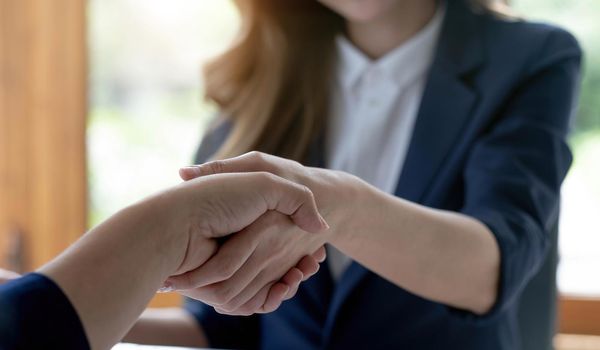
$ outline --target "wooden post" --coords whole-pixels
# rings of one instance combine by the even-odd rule
[[[63,250],[85,231],[87,218],[85,123],[87,111],[87,73],[85,8],[86,0],[0,0],[0,265],[10,268],[22,268],[25,272],[37,268]],[[13,266],[7,266],[10,254]]]

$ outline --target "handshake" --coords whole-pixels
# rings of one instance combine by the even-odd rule
[[[239,157],[181,169],[180,176],[187,182],[170,191],[173,198],[180,197],[172,203],[180,212],[171,217],[180,218],[182,213],[188,216],[174,224],[183,223],[184,227],[175,231],[183,231],[186,243],[181,250],[185,252],[177,268],[169,275],[159,292],[176,292],[212,306],[217,312],[232,315],[245,315],[273,312],[285,301],[295,295],[300,283],[315,274],[326,257],[324,245],[334,233],[321,214],[333,221],[339,221],[333,205],[340,197],[338,193],[345,175],[327,170],[305,167],[295,162],[257,152],[252,152]]]
[[[0,348],[9,343],[19,348],[33,348],[58,340],[81,344],[82,331],[73,330],[73,319],[79,319],[91,349],[108,349],[126,334],[156,291],[175,291],[210,305],[219,313],[245,315],[275,311],[284,300],[294,296],[301,282],[317,272],[325,257],[324,245],[337,237],[350,206],[358,201],[350,199],[355,178],[344,173],[305,167],[296,162],[254,152],[239,157],[181,169],[180,174],[185,182],[123,209],[86,234],[62,254],[32,274],[0,286],[0,305],[5,313],[0,323]],[[56,310],[59,303],[65,309],[59,312],[68,322],[55,322],[25,310]],[[54,330],[35,337],[28,336],[41,330],[63,325],[70,336],[56,338]],[[0,270],[0,281],[17,277]]]

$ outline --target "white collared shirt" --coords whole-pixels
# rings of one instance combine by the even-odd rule
[[[390,193],[394,193],[408,149],[426,82],[428,70],[432,63],[446,8],[441,4],[434,16],[424,28],[400,46],[375,61],[371,60],[354,46],[347,38],[340,36],[336,39],[338,54],[338,68],[332,103],[332,115],[328,122],[326,142],[326,164],[329,169],[340,170],[353,174],[381,190]],[[347,256],[328,245],[328,262],[334,280],[338,280],[351,261]]]

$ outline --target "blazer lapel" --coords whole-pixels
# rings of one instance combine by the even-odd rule
[[[483,62],[483,47],[476,24],[478,19],[462,0],[449,0],[447,4],[447,12],[436,54],[428,78],[412,138],[395,194],[400,197],[415,202],[421,202],[430,184],[466,125],[477,100],[477,94],[471,86],[473,75]],[[373,273],[354,261],[347,269],[336,286],[330,303],[329,312],[324,331],[326,338],[330,335],[339,311],[350,294]]]
[[[428,188],[455,143],[472,115],[478,96],[473,86],[475,73],[483,62],[483,45],[477,24],[479,17],[473,15],[463,2],[459,0],[448,1],[448,11],[436,57],[432,66],[424,93],[412,138],[395,194],[400,197],[415,202],[422,202]]]
[[[430,184],[447,156],[452,151],[452,146],[458,138],[468,120],[477,98],[476,94],[450,73],[439,66],[435,66],[432,70],[430,79],[423,98],[410,145],[395,193],[399,197],[418,203],[422,201]]]

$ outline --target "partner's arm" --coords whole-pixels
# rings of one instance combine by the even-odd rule
[[[492,307],[496,299],[500,262],[500,254],[496,240],[490,230],[480,221],[459,213],[433,209],[406,201],[382,192],[370,186],[364,185],[359,187],[360,194],[356,197],[357,208],[349,209],[357,216],[340,225],[330,237],[330,243],[363,265],[376,272],[381,276],[419,296],[482,315]]]
[[[479,313],[487,311],[495,302],[500,261],[499,249],[493,235],[485,225],[474,219],[458,213],[436,210],[412,203],[384,193],[351,175],[327,170],[303,167],[297,163],[267,155],[254,152],[228,160],[212,162],[196,167],[182,169],[182,176],[187,179],[219,172],[268,170],[313,188],[321,211],[332,225],[332,229],[319,237],[386,279],[420,296],[449,305]],[[298,249],[304,245],[311,246],[310,237],[291,227],[286,227],[279,237],[301,241],[290,245]],[[220,258],[218,254],[213,260],[219,264],[231,264],[226,257]],[[240,304],[231,301],[225,310],[235,310]],[[211,279],[213,274],[207,269],[201,279]],[[258,228],[258,232],[265,232],[268,228]],[[225,284],[235,283],[235,279],[230,279]],[[222,290],[212,291],[222,295]]]
[[[289,216],[303,229],[315,232],[325,227],[317,211],[312,195],[306,188],[268,174],[235,175],[212,177],[199,181],[182,185],[134,205],[120,212],[87,234],[58,258],[42,268],[39,273],[48,277],[60,287],[78,314],[92,349],[106,349],[118,341],[132,325],[154,293],[168,276],[192,270],[200,265],[212,255],[216,248],[215,238],[241,230],[269,210],[275,210]],[[39,318],[34,314],[20,314],[11,326],[18,329],[20,324],[35,325]],[[31,342],[35,340],[17,338],[21,335],[10,331],[4,332],[19,341]],[[286,295],[289,289],[282,285],[280,289],[271,292]],[[18,290],[12,290],[0,296],[18,297]],[[6,304],[15,307],[9,300]],[[18,300],[26,304],[27,300]]]

